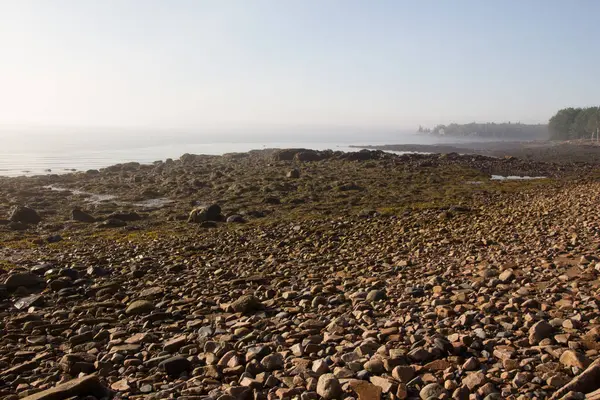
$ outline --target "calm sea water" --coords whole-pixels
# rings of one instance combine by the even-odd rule
[[[62,173],[107,167],[113,164],[132,161],[148,163],[169,158],[178,158],[184,153],[218,155],[233,152],[244,152],[255,149],[274,148],[308,148],[318,150],[333,149],[331,150],[354,151],[360,150],[348,146],[353,145],[400,144],[431,144],[444,142],[443,138],[405,133],[353,133],[331,135],[326,132],[317,133],[313,132],[283,135],[284,139],[272,134],[268,135],[237,135],[220,134],[200,137],[196,134],[149,133],[126,131],[122,132],[84,131],[66,131],[43,132],[33,131],[6,131],[0,132],[1,145],[0,150],[0,176],[26,176],[53,173]]]

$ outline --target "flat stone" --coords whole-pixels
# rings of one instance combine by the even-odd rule
[[[129,304],[125,312],[128,315],[136,315],[147,314],[154,310],[154,304],[148,301],[144,300],[136,300]]]
[[[462,383],[465,385],[472,391],[476,388],[485,384],[487,381],[485,374],[481,372],[474,372],[467,374],[467,376],[466,377],[462,379]]]
[[[576,367],[581,369],[585,369],[591,364],[591,360],[588,359],[585,355],[578,353],[573,350],[567,350],[561,354],[560,359],[560,363],[567,367]]]
[[[54,400],[65,399],[76,396],[79,397],[92,396],[98,398],[102,398],[109,395],[109,390],[102,384],[97,376],[83,376],[85,377],[75,379],[54,387],[23,398],[23,400]]]
[[[382,395],[382,388],[366,381],[360,380],[349,380],[348,384],[351,390],[355,392],[358,396],[358,400],[380,400]]]
[[[13,273],[8,276],[4,283],[6,288],[9,292],[15,291],[18,287],[24,287],[28,288],[40,286],[44,284],[44,280],[40,277],[32,273]]]
[[[169,352],[174,352],[178,350],[187,343],[187,339],[186,335],[181,335],[176,337],[175,337],[167,341],[163,344],[163,350]]]
[[[380,387],[381,388],[383,393],[388,393],[393,391],[397,384],[391,380],[387,378],[379,376],[373,376],[370,378],[370,382],[375,385]]]

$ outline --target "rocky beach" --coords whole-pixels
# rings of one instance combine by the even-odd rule
[[[204,400],[319,399],[600,399],[600,206],[600,168],[596,162],[600,147],[578,147],[570,160],[558,152],[466,154],[455,149],[441,154],[390,154],[377,149],[350,153],[301,149],[265,150],[214,156],[187,155],[147,165],[130,163],[70,174],[0,179],[0,305],[2,338],[0,344],[0,397],[7,399],[200,399]],[[492,179],[492,175],[530,177],[537,179]]]

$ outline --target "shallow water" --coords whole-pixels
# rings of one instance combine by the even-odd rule
[[[510,180],[529,180],[540,179],[544,179],[547,177],[543,176],[510,176],[492,175],[490,180],[497,180],[501,181]]]
[[[102,194],[96,194],[84,191],[79,190],[60,187],[53,185],[47,185],[43,188],[49,189],[55,191],[65,192],[69,192],[73,195],[77,195],[86,197],[85,201],[91,203],[96,203],[107,202],[116,199],[116,195]]]
[[[158,198],[132,202],[119,201],[116,195],[102,194],[97,194],[79,190],[66,188],[53,185],[48,185],[43,187],[54,191],[69,192],[73,195],[85,196],[85,202],[92,204],[98,204],[108,202],[115,203],[121,205],[131,205],[143,208],[161,208],[173,202],[173,200],[166,198]]]

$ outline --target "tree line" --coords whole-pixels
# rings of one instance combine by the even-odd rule
[[[504,123],[474,123],[458,124],[454,123],[447,125],[439,125],[433,128],[431,133],[440,135],[455,136],[466,136],[482,138],[497,139],[514,139],[525,140],[546,139],[548,136],[548,129],[547,125],[540,124]]]
[[[566,140],[587,138],[591,138],[593,133],[600,128],[600,107],[575,108],[571,107],[559,110],[554,116],[550,118],[548,127],[551,139],[558,140]]]

